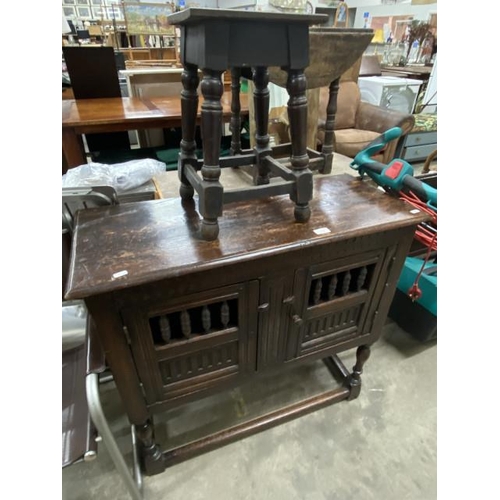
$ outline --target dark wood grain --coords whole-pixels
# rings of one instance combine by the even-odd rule
[[[313,214],[307,224],[294,223],[290,204],[287,196],[226,205],[224,215],[219,221],[221,232],[219,240],[212,242],[203,241],[199,235],[201,218],[192,205],[183,208],[180,199],[157,200],[82,211],[78,215],[73,247],[73,255],[66,298],[72,299],[133,286],[164,278],[185,275],[196,269],[221,268],[234,261],[242,264],[255,258],[255,254],[284,253],[296,248],[356,237],[368,232],[372,234],[386,230],[414,225],[427,218],[420,213],[410,214],[411,207],[396,199],[349,175],[342,175],[328,178],[317,178],[315,184],[315,196],[311,204]],[[330,233],[318,235],[313,230],[327,227]],[[127,270],[126,276],[114,279],[113,274]]]

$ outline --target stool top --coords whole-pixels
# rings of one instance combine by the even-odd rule
[[[220,20],[254,20],[260,22],[296,22],[310,24],[322,24],[328,21],[328,16],[325,14],[304,14],[273,12],[251,11],[244,11],[229,9],[188,8],[167,16],[168,23],[173,25],[178,24],[194,24],[213,19]]]

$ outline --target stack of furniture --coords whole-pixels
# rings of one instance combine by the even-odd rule
[[[311,218],[307,224],[297,224],[291,218],[288,196],[232,203],[226,210],[218,242],[204,241],[199,235],[201,221],[193,202],[167,199],[80,211],[77,221],[66,299],[85,299],[129,419],[136,429],[143,467],[147,474],[158,474],[170,465],[325,406],[359,396],[362,371],[372,345],[381,334],[401,270],[411,244],[416,226],[427,218],[420,212],[415,214],[400,200],[387,196],[369,184],[346,174],[334,176],[315,176],[315,197],[311,202]],[[339,384],[330,390],[176,448],[167,450],[155,437],[152,415],[253,380],[258,375],[289,368],[322,359]],[[345,367],[337,354],[357,347],[357,359],[352,372]]]

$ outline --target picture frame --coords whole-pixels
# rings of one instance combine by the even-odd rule
[[[75,18],[76,16],[76,10],[74,6],[63,6],[63,12],[65,17],[68,18]]]
[[[175,26],[168,24],[167,16],[174,12],[171,4],[144,3],[134,2],[123,2],[124,15],[127,26],[127,33],[130,35],[175,35]]]
[[[89,6],[76,6],[76,10],[77,16],[80,19],[91,19],[92,17],[91,10]]]

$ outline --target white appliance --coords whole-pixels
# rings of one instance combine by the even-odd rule
[[[420,88],[423,82],[420,80],[389,76],[374,76],[370,77],[358,77],[358,85],[360,90],[361,100],[381,107],[405,113],[413,113]]]
[[[425,106],[422,112],[432,114],[437,113],[437,53],[435,59],[427,85],[423,100],[423,105]]]

